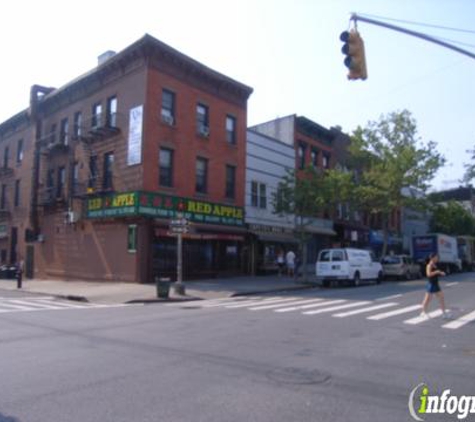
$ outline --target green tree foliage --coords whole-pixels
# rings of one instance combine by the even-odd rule
[[[382,115],[378,121],[369,122],[365,128],[358,127],[353,134],[351,148],[353,165],[363,170],[355,194],[359,208],[382,216],[384,238],[383,253],[386,254],[388,238],[388,223],[390,215],[394,210],[404,206],[414,207],[421,206],[420,200],[404,194],[404,189],[410,188],[415,189],[423,193],[427,191],[430,182],[439,168],[444,164],[445,160],[437,151],[435,142],[423,143],[418,135],[416,121],[408,110]]]
[[[430,225],[431,231],[455,236],[460,235],[460,236],[467,235],[475,235],[475,220],[469,211],[460,204],[454,201],[450,201],[445,205],[437,205],[433,211]]]
[[[475,146],[474,149],[465,151],[471,155],[471,163],[469,164],[465,164],[465,174],[463,179],[462,182],[470,183],[471,182],[475,179]]]
[[[337,203],[347,201],[353,191],[352,186],[351,174],[334,169],[324,170],[308,167],[301,172],[289,171],[285,177],[280,181],[277,191],[273,194],[272,203],[276,214],[280,215],[293,216],[295,225],[295,234],[300,243],[299,247],[303,263],[307,263],[307,244],[311,237],[307,229],[312,223],[312,218],[321,216],[326,211],[331,215]],[[303,265],[303,279],[307,281],[306,265]]]

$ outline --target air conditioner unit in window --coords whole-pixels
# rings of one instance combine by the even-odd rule
[[[174,125],[174,117],[170,115],[162,115],[162,121],[167,124],[170,125]]]

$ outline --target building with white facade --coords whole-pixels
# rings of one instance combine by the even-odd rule
[[[245,219],[249,232],[249,240],[247,246],[248,260],[248,272],[255,274],[277,270],[277,256],[280,251],[284,253],[290,249],[296,251],[297,241],[294,236],[294,216],[280,216],[274,213],[273,198],[278,188],[278,184],[287,173],[295,168],[295,150],[293,146],[282,142],[276,139],[252,130],[247,130],[245,200]]]

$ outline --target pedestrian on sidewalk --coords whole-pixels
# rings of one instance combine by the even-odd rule
[[[439,259],[438,254],[434,253],[429,256],[429,260],[426,267],[426,275],[428,279],[426,287],[426,292],[422,304],[422,311],[421,316],[429,318],[427,311],[433,295],[435,294],[438,298],[443,315],[443,318],[446,319],[450,318],[450,314],[446,311],[444,295],[440,287],[439,282],[439,276],[446,276],[445,272],[438,269],[437,266]]]
[[[278,272],[278,276],[281,277],[284,269],[285,261],[284,252],[281,250],[280,250],[277,257]]]
[[[286,263],[288,275],[289,277],[293,277],[294,276],[295,268],[295,261],[296,257],[295,253],[291,250],[289,250],[286,255]]]

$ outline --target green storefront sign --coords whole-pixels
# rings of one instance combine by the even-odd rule
[[[185,218],[193,222],[234,226],[244,226],[244,212],[243,208],[225,204],[220,204],[197,200],[189,198],[185,198],[150,192],[135,191],[88,198],[86,201],[86,214],[88,219],[133,216],[146,216],[158,218],[171,219],[176,217],[177,212],[182,212]]]

